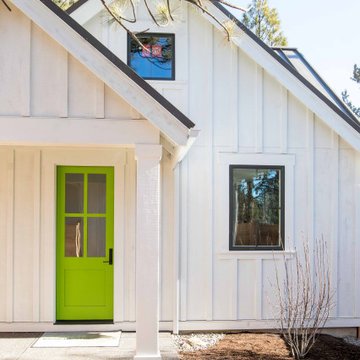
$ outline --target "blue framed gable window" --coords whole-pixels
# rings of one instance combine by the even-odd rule
[[[284,203],[285,189],[284,174],[285,170],[283,166],[230,165],[230,232],[230,250],[284,250]]]
[[[142,47],[133,39],[128,35],[128,65],[140,76],[145,79],[160,80],[175,80],[175,38],[173,34],[144,33],[144,34],[136,35],[145,48]]]

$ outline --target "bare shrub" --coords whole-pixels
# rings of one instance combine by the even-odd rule
[[[275,316],[279,323],[279,329],[285,340],[291,349],[292,355],[295,359],[301,359],[306,356],[316,341],[319,334],[328,319],[333,303],[333,297],[334,293],[331,289],[330,278],[330,268],[327,242],[323,238],[315,240],[313,251],[310,253],[308,240],[303,241],[303,253],[295,252],[293,260],[287,260],[284,255],[282,260],[280,270],[274,258],[276,273],[276,283],[272,285],[275,294],[275,298],[277,310],[277,314]]]

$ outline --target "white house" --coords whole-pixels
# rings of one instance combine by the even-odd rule
[[[271,49],[239,23],[233,47],[228,45],[217,25],[184,2],[179,6],[177,24],[158,30],[141,12],[133,30],[150,30],[142,35],[149,52],[135,47],[124,31],[108,23],[99,0],[79,1],[68,15],[49,0],[9,0],[10,12],[0,3],[0,271],[0,331],[137,330],[137,359],[159,359],[158,331],[270,329],[276,326],[267,296],[271,296],[269,281],[274,280],[274,260],[285,255],[290,262],[304,238],[314,239],[323,235],[328,241],[332,264],[332,284],[337,288],[336,305],[326,326],[330,328],[354,328],[360,326],[360,243],[360,125],[296,49]],[[225,22],[231,15],[217,3],[207,4]]]

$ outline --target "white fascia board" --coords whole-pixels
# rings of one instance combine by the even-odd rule
[[[342,137],[358,151],[360,151],[360,134],[316,95],[310,89],[291,73],[280,63],[245,33],[239,28],[237,29],[242,32],[238,37],[234,37],[233,42],[252,59],[265,69],[268,73],[276,79],[314,113],[340,136]],[[209,1],[206,1],[207,5],[212,13],[221,21],[226,21],[230,19],[225,14]],[[209,17],[204,15],[218,30],[223,31],[219,24]]]
[[[70,14],[71,17],[81,25],[83,25],[91,19],[98,13],[102,10],[104,10],[104,8],[102,4],[99,0],[89,0],[81,6]],[[106,4],[110,4],[113,0],[105,0]]]
[[[14,5],[47,33],[70,53],[127,102],[176,144],[181,146],[187,144],[189,133],[189,129],[184,125],[172,114],[161,105],[143,89],[119,69],[110,61],[54,13],[38,0],[11,0]]]
[[[4,116],[0,116],[0,144],[37,144],[60,145],[76,145],[129,146],[137,143],[146,144],[158,144],[160,139],[160,131],[146,120],[122,120],[106,119],[62,118],[40,117],[29,117]]]

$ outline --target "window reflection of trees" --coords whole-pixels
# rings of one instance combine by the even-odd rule
[[[259,246],[263,245],[268,246],[278,246],[280,238],[280,193],[279,189],[280,181],[280,170],[270,169],[235,169],[234,172],[234,198],[235,204],[234,220],[236,219],[234,226],[234,245]],[[245,175],[244,171],[248,173],[251,170],[252,176],[241,176],[242,172]]]

